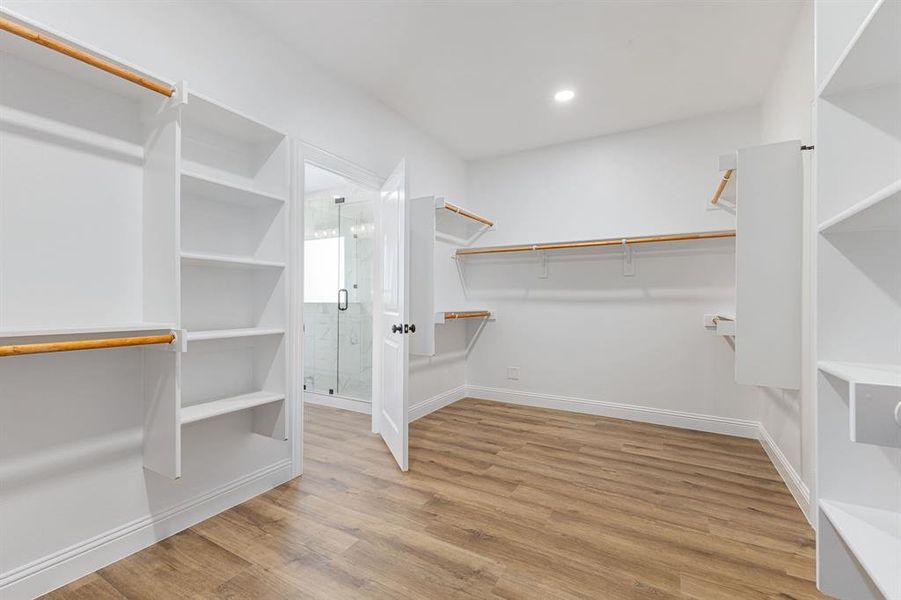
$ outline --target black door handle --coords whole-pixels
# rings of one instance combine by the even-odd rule
[[[407,325],[405,323],[404,328],[404,333],[415,333],[416,329],[416,328],[415,324],[411,324]]]
[[[346,311],[349,305],[348,303],[348,289],[339,289],[338,294],[338,310],[342,311]],[[343,295],[343,300],[341,299]]]
[[[403,326],[401,325],[397,325],[393,324],[392,327],[392,333],[403,333]]]

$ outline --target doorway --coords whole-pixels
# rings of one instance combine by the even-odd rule
[[[378,193],[325,169],[306,162],[304,166],[304,284],[303,385],[305,402],[371,414],[373,370],[373,253],[375,229],[374,212]]]

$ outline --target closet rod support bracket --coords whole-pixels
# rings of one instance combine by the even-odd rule
[[[633,251],[633,247],[628,242],[625,238],[621,240],[624,253],[623,260],[623,275],[627,277],[635,276],[635,268]]]

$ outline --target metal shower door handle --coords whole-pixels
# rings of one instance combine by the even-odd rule
[[[343,311],[347,310],[349,305],[348,303],[349,301],[348,290],[343,288],[338,290],[338,310]]]

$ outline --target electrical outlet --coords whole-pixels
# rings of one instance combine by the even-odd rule
[[[510,380],[519,380],[519,367],[507,367],[506,377]]]

